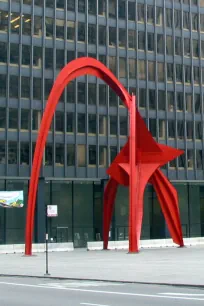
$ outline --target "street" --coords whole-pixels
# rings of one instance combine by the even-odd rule
[[[30,278],[0,277],[0,305],[3,306],[59,306],[63,305],[70,306],[78,306],[82,305],[91,306],[115,306],[156,305],[163,305],[167,306],[178,305],[203,305],[204,301],[204,290],[197,288],[177,287],[171,286],[119,283],[89,281],[65,280],[42,278]]]

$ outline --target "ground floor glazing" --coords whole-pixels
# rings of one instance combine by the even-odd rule
[[[35,223],[35,228],[33,242],[44,242],[45,235],[46,205],[58,205],[58,217],[48,218],[48,229],[50,242],[69,242],[73,241],[75,247],[85,247],[88,241],[102,241],[103,192],[106,181],[102,180],[89,181],[87,180],[61,180],[41,178],[39,182]],[[182,227],[184,237],[193,237],[204,236],[204,182],[184,182],[178,181],[173,183],[178,192]],[[27,200],[29,181],[28,179],[0,179],[0,190],[24,190],[25,206],[20,209],[7,209],[0,207],[0,244],[11,244],[24,243]],[[170,236],[155,193],[151,185],[148,185],[145,191],[144,202],[144,213],[141,239],[150,239],[169,238]],[[110,240],[121,240],[128,239],[128,188],[120,186],[117,195],[110,233]]]

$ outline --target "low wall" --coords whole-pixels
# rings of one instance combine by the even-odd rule
[[[23,244],[15,244],[13,245],[0,245],[0,254],[9,254],[20,253],[24,253],[25,249],[25,245]],[[73,251],[74,249],[73,243],[71,242],[69,243],[49,243],[48,246],[48,250],[49,252],[68,251]],[[45,244],[33,244],[32,251],[34,253],[46,252],[45,251]]]
[[[140,249],[145,248],[153,248],[178,247],[178,245],[173,242],[172,239],[157,239],[153,240],[141,240],[140,243]],[[126,241],[109,241],[108,248],[108,249],[113,250],[115,250],[128,249],[129,245],[129,243],[126,239]],[[195,238],[184,238],[184,245],[187,246],[204,245],[204,237],[199,237]],[[99,241],[95,242],[88,242],[87,245],[87,250],[91,251],[92,250],[102,250],[103,248],[103,243],[102,241]]]
[[[153,248],[178,247],[178,244],[173,243],[172,239],[157,239],[153,240],[140,240],[140,249],[145,248]],[[65,252],[74,251],[74,246],[72,242],[67,243],[48,243],[48,252]],[[24,253],[25,249],[25,244],[16,244],[12,245],[10,244],[8,245],[0,245],[0,254],[7,254]],[[129,243],[126,239],[126,241],[109,241],[108,249],[113,250],[128,250]],[[185,246],[189,246],[204,245],[204,237],[198,237],[196,238],[184,238],[184,242]],[[87,242],[87,250],[91,251],[94,250],[103,250],[103,241],[98,241],[96,242]],[[45,252],[45,244],[33,244],[33,253],[41,253]]]

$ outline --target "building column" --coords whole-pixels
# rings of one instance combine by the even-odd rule
[[[35,243],[44,243],[45,241],[46,220],[46,216],[45,197],[45,180],[44,176],[39,178],[38,187],[37,197],[36,202],[37,200],[36,207],[35,220],[34,239]]]

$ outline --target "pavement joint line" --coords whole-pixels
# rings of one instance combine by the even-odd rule
[[[49,289],[53,289],[79,292],[83,292],[87,293],[87,292],[91,293],[95,293],[111,295],[130,296],[144,297],[149,298],[153,298],[172,299],[177,300],[175,299],[185,300],[189,300],[204,301],[204,298],[194,297],[168,296],[156,294],[150,294],[138,293],[113,291],[95,290],[88,289],[70,288],[58,287],[58,288],[50,286],[43,286],[32,284],[22,284],[16,283],[0,282],[0,284],[5,285],[17,286],[22,287],[31,287]]]
[[[182,287],[185,288],[203,288],[204,290],[204,283],[203,285],[199,284],[190,284],[174,283],[170,283],[150,282],[144,282],[134,281],[110,280],[104,279],[84,278],[69,278],[65,277],[49,276],[40,276],[28,275],[10,274],[0,274],[0,279],[1,277],[26,278],[46,279],[53,279],[63,281],[63,280],[76,281],[87,281],[104,282],[115,283],[128,284],[132,284],[160,286]]]
[[[80,303],[80,305],[94,306],[108,306],[110,305],[106,305],[102,304],[104,305],[100,304],[86,303]]]

